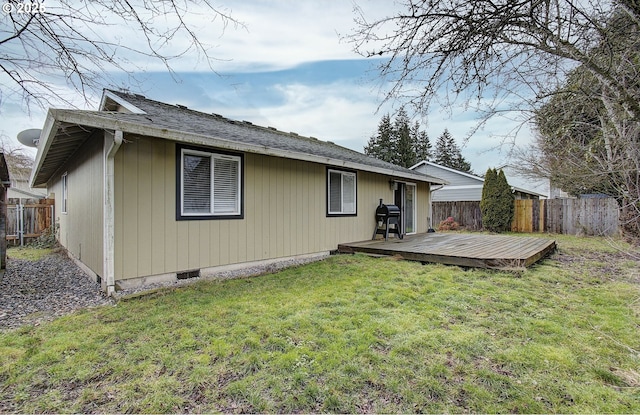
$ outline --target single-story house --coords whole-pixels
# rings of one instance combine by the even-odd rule
[[[98,111],[50,109],[41,134],[30,184],[53,194],[60,242],[72,258],[111,295],[117,288],[198,275],[207,276],[228,266],[251,265],[275,260],[327,254],[340,243],[370,239],[376,225],[375,212],[380,200],[400,205],[402,213],[401,225],[405,233],[425,232],[428,228],[430,211],[430,185],[444,182],[419,172],[393,165],[332,143],[226,118],[152,100],[136,94],[105,90]]]
[[[475,175],[463,172],[428,161],[422,161],[411,167],[412,170],[426,174],[441,179],[448,183],[444,185],[432,187],[432,202],[465,201],[480,201],[482,198],[482,190],[484,183],[484,179]],[[533,199],[546,198],[545,194],[540,193],[512,186],[516,199]]]

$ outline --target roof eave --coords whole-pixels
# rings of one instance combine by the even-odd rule
[[[57,110],[53,109],[49,109],[40,137],[36,156],[29,181],[29,187],[36,188],[42,187],[46,182],[40,182],[36,183],[36,179],[48,153],[59,126],[60,122],[56,120],[56,114]]]

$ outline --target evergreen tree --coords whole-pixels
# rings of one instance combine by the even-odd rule
[[[482,216],[483,227],[488,230],[494,232],[510,231],[514,213],[514,196],[502,170],[498,171],[490,168],[486,171],[482,193],[482,198],[480,205]]]
[[[464,172],[471,173],[471,166],[462,155],[460,149],[455,142],[453,137],[446,128],[443,133],[437,139],[434,158],[434,162],[443,166]]]
[[[370,156],[389,162],[393,162],[393,128],[389,114],[385,114],[380,121],[376,135],[372,136],[364,149],[364,153]]]
[[[364,148],[364,153],[375,158],[408,168],[412,167],[419,161],[432,159],[432,146],[426,132],[420,130],[420,123],[416,121],[412,126],[410,119],[405,109],[401,107],[392,123],[391,118],[389,114],[384,115],[379,123],[377,133],[373,136],[371,136],[367,144]]]
[[[415,147],[412,139],[410,121],[405,109],[401,107],[395,119],[393,133],[394,155],[394,163],[401,166],[408,168],[414,165],[416,161]]]
[[[420,130],[420,124],[416,121],[411,131],[414,144],[414,149],[416,156],[416,162],[425,161],[430,161],[432,156],[432,145],[426,132]]]
[[[437,138],[434,157],[434,162],[443,166],[450,167],[454,164],[454,158],[452,152],[451,143],[453,138],[446,128],[443,133]]]
[[[510,231],[515,212],[515,196],[512,189],[507,180],[503,170],[500,170],[498,174],[498,182],[500,193],[500,201],[502,225],[502,229],[505,231]]]
[[[458,151],[455,158],[453,168],[459,171],[468,173],[472,173],[471,166],[471,165],[462,155],[460,151]]]

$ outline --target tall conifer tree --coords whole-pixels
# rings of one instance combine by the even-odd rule
[[[396,116],[394,124],[394,163],[401,166],[408,168],[412,166],[416,163],[416,159],[415,148],[412,137],[411,130],[410,120],[404,108],[401,108]]]
[[[364,150],[365,154],[366,154],[384,161],[393,162],[393,128],[389,114],[385,114],[380,121],[376,135],[372,136]]]
[[[483,227],[488,230],[494,232],[510,231],[514,213],[514,196],[510,187],[502,170],[498,171],[491,168],[487,170],[484,180],[481,203],[480,204],[482,216]]]
[[[419,122],[416,121],[412,129],[412,136],[414,143],[414,148],[416,156],[416,162],[425,161],[430,161],[432,157],[432,145],[430,142],[428,135],[425,131],[421,131]]]
[[[471,173],[471,167],[470,163],[466,161],[462,155],[460,150],[453,137],[446,128],[441,135],[437,138],[434,158],[434,162],[443,166],[464,172]]]

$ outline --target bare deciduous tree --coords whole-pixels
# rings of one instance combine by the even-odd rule
[[[72,0],[40,1],[4,0],[0,28],[0,99],[18,95],[28,107],[33,104],[44,106],[52,100],[65,102],[66,95],[58,85],[63,84],[86,97],[89,91],[102,89],[111,72],[133,73],[137,68],[130,57],[159,61],[172,72],[172,61],[189,53],[195,53],[212,68],[214,58],[210,53],[212,47],[209,42],[219,36],[229,24],[243,26],[226,11],[217,8],[208,0],[104,0],[78,1]],[[117,32],[130,28],[137,36],[127,38],[119,37]],[[204,29],[193,24],[189,18],[197,18],[207,25]]]
[[[434,101],[446,106],[459,99],[483,112],[481,122],[501,112],[514,110],[537,116],[539,127],[543,108],[558,94],[566,94],[568,77],[578,69],[596,88],[582,88],[580,99],[597,102],[591,109],[594,120],[581,120],[576,105],[580,100],[557,102],[547,114],[554,128],[539,128],[541,142],[527,152],[530,176],[552,178],[561,174],[569,182],[607,185],[619,201],[628,231],[640,235],[640,194],[638,168],[640,152],[640,3],[636,0],[474,0],[403,0],[402,11],[393,16],[369,22],[361,11],[357,16],[357,28],[348,38],[361,55],[369,57],[386,56],[379,68],[383,78],[392,83],[386,98],[413,104],[415,109],[426,114]],[[573,127],[582,122],[588,122],[591,132]],[[543,146],[549,143],[559,152],[545,151]],[[572,107],[562,119],[562,105]],[[579,135],[589,133],[586,141]]]
[[[25,152],[23,147],[16,146],[5,136],[0,136],[0,153],[3,153],[8,167],[10,177],[12,181],[21,182],[28,182],[33,164],[34,160]]]
[[[467,99],[475,99],[481,108],[492,114],[507,109],[506,99],[518,109],[530,109],[562,80],[564,75],[577,65],[582,64],[620,96],[620,100],[628,110],[637,116],[640,112],[640,104],[636,98],[616,76],[606,59],[593,59],[591,51],[597,46],[608,49],[611,54],[616,54],[616,44],[607,41],[610,36],[606,23],[617,4],[636,19],[640,19],[635,1],[616,2],[596,0],[524,0],[520,1],[497,0],[406,0],[400,3],[402,10],[393,16],[371,21],[357,8],[356,29],[348,38],[357,53],[367,57],[387,57],[379,67],[381,75],[393,85],[387,95],[387,99],[399,99],[413,103],[416,109],[426,113],[433,99],[445,104],[453,102],[461,96]]]

